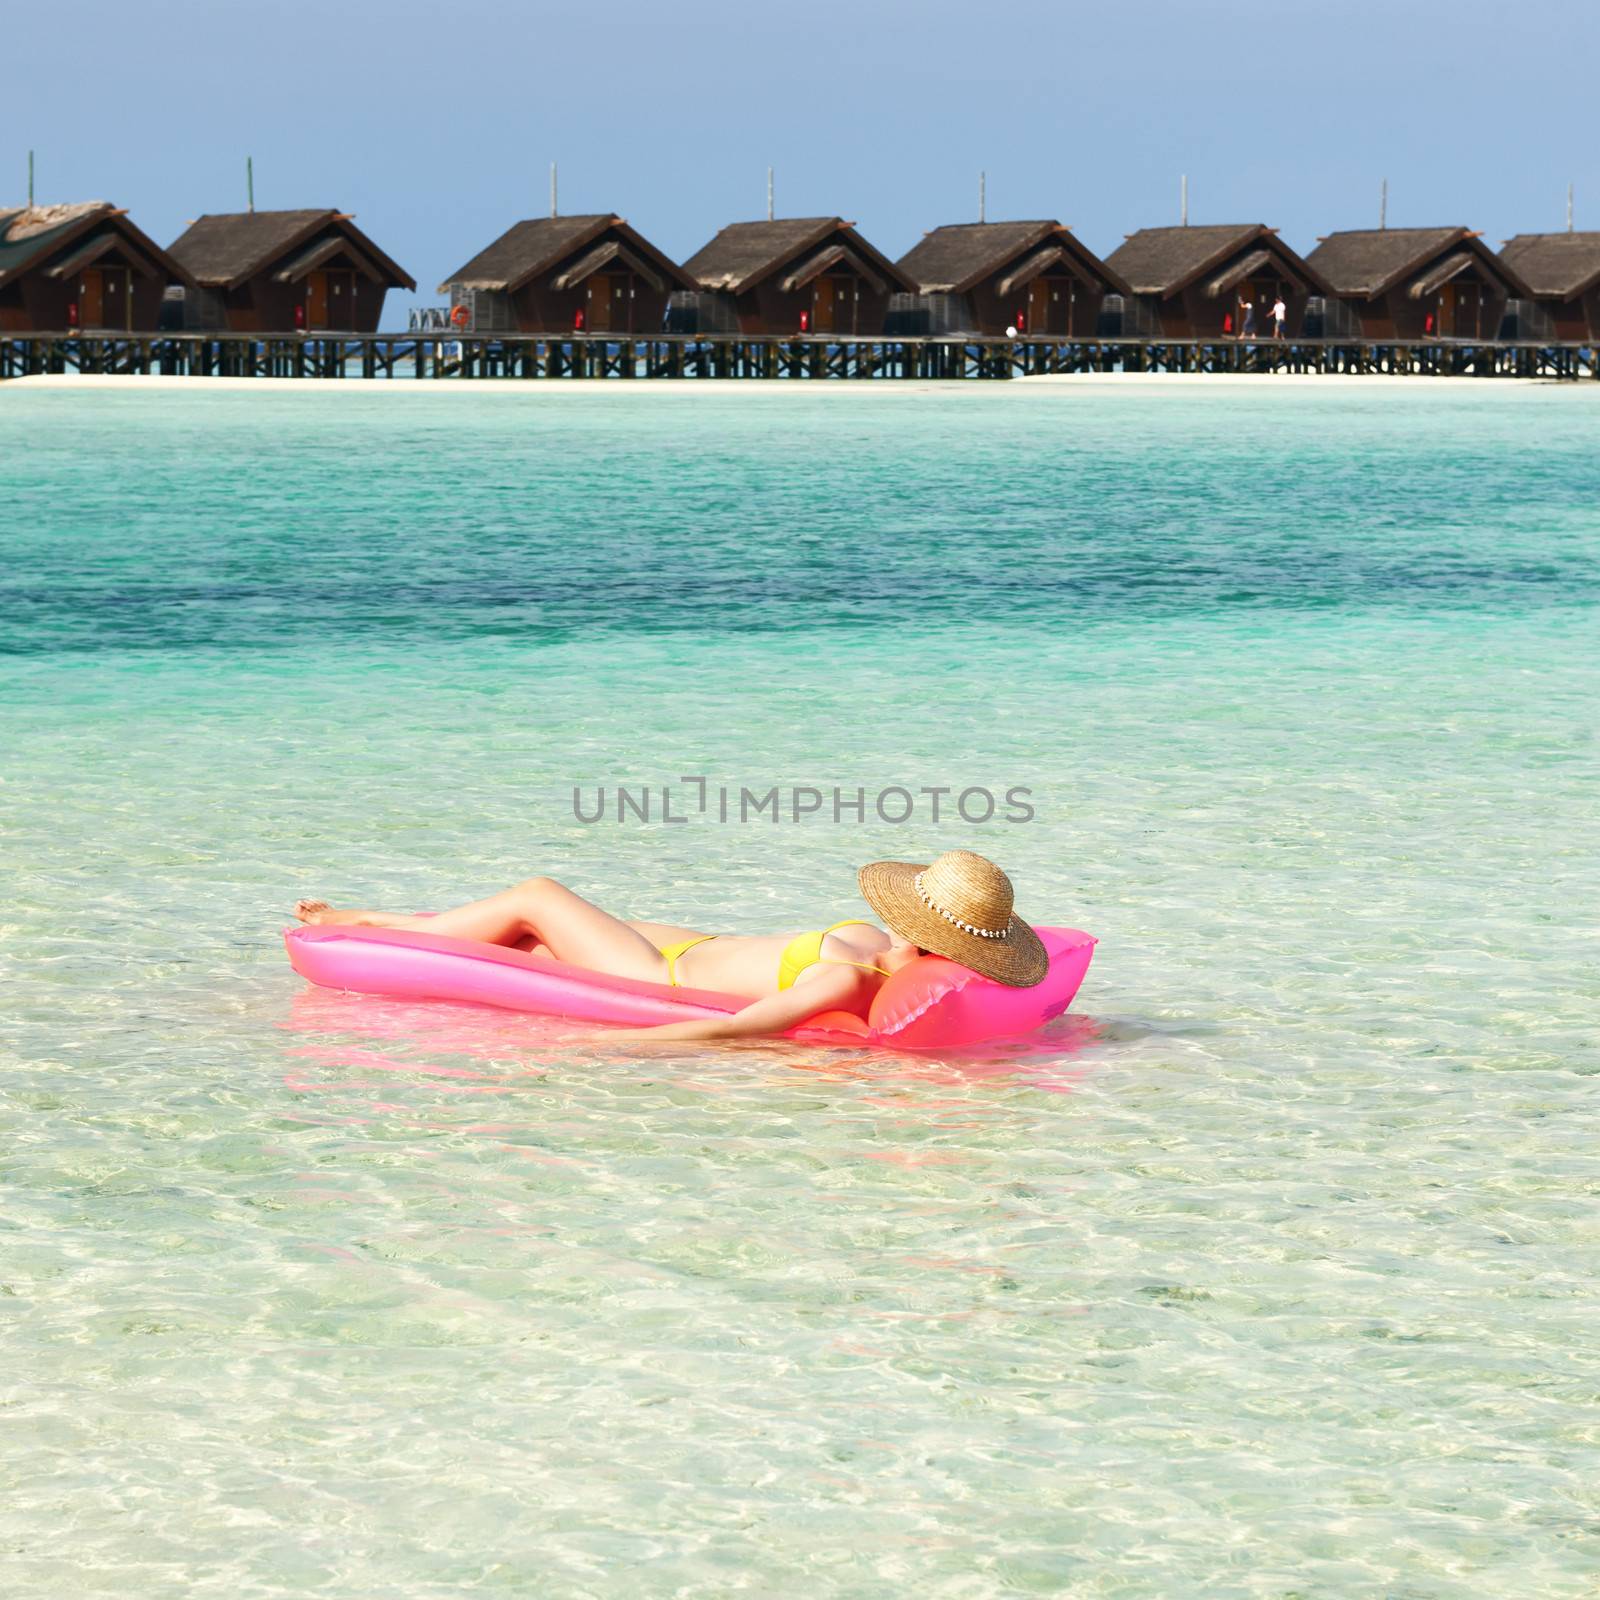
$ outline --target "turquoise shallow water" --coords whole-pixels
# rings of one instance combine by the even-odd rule
[[[0,1577],[9,1595],[601,1595],[1582,1596],[1600,1584],[1600,1362],[1594,1338],[1600,996],[1593,934],[1600,392],[1327,383],[1287,389],[852,391],[518,396],[0,392],[0,840],[7,886],[0,931]],[[1003,860],[1034,918],[1087,926],[1103,940],[1075,1013],[1037,1042],[953,1062],[765,1045],[644,1051],[542,1020],[309,992],[284,966],[276,933],[298,894],[413,909],[550,871],[628,912],[762,929],[851,915],[854,863],[967,843]],[[1031,823],[579,824],[572,785],[669,783],[683,773],[738,785],[1030,787]]]

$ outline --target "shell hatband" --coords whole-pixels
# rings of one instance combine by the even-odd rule
[[[980,938],[1005,940],[1009,935],[1012,926],[1009,921],[1005,928],[996,930],[977,926],[954,915],[935,902],[928,893],[923,884],[924,873],[917,873],[913,880],[913,885],[919,897],[927,908],[960,930]]]

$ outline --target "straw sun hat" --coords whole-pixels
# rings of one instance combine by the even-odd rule
[[[987,978],[1012,987],[1033,987],[1045,977],[1050,958],[1033,929],[1014,914],[1012,882],[998,866],[974,852],[958,850],[943,853],[929,865],[883,860],[859,868],[858,881],[863,896],[891,930],[923,949],[952,960]]]

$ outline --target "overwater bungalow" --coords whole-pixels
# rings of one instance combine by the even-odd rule
[[[1494,255],[1476,233],[1464,227],[1352,230],[1324,236],[1306,260],[1328,283],[1335,300],[1328,306],[1327,336],[1358,335],[1367,339],[1417,340],[1436,337],[1478,340],[1496,338],[1508,298],[1527,293],[1517,270]]]
[[[662,330],[669,294],[694,288],[693,279],[617,214],[592,214],[520,220],[439,286],[439,293],[449,295],[454,325],[470,331],[563,334],[574,332],[651,334]]]
[[[158,326],[163,296],[168,286],[188,283],[184,270],[120,210],[103,201],[0,209],[0,332],[154,332]]]
[[[1302,257],[1278,237],[1276,230],[1263,224],[1149,227],[1132,234],[1106,259],[1106,266],[1132,286],[1125,303],[1121,333],[1154,337],[1212,339],[1238,335],[1242,330],[1241,302],[1248,300],[1255,308],[1255,333],[1270,332],[1269,309],[1280,296],[1287,306],[1286,333],[1299,333],[1309,297],[1326,294],[1326,285]]]
[[[1600,232],[1562,232],[1517,235],[1503,244],[1499,259],[1522,279],[1528,295],[1510,302],[1513,321],[1506,336],[1579,342],[1600,340]]]
[[[415,281],[357,227],[351,215],[331,210],[288,210],[202,215],[170,247],[170,253],[197,285],[184,296],[183,325],[188,330],[252,333],[311,332],[376,332],[387,291],[392,288],[415,290]]]
[[[997,337],[1011,331],[1037,337],[1093,337],[1106,294],[1128,295],[1129,285],[1056,220],[945,225],[930,231],[895,264],[914,285],[914,295],[894,297],[886,330],[889,334],[968,334]]]
[[[860,235],[852,223],[831,217],[737,223],[724,228],[683,265],[697,292],[676,302],[670,325],[678,331],[790,335],[797,334],[880,335],[892,294],[914,292],[911,279]]]

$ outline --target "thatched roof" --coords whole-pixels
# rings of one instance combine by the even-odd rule
[[[170,270],[172,263],[156,249],[147,254],[129,239],[124,232],[109,226],[95,226],[71,241],[71,247],[42,269],[45,276],[58,279],[70,278],[110,257],[136,269],[144,275],[161,279],[164,283],[181,280]]]
[[[1510,293],[1521,293],[1521,280],[1486,248],[1476,234],[1462,226],[1441,228],[1349,230],[1325,236],[1306,259],[1329,282],[1334,293],[1346,298],[1369,299],[1380,297],[1408,279],[1414,279],[1409,291],[1416,298],[1430,293],[1474,263],[1486,267],[1488,276],[1503,283]]]
[[[797,292],[824,274],[842,265],[860,278],[877,294],[889,293],[889,286],[874,271],[864,257],[841,242],[826,239],[821,246],[805,255],[780,281],[780,288],[787,293]]]
[[[1499,258],[1522,278],[1534,297],[1562,300],[1577,298],[1600,285],[1600,232],[1563,232],[1518,235],[1504,243]]]
[[[602,241],[586,251],[552,278],[552,286],[558,290],[574,289],[594,274],[617,262],[658,292],[667,292],[670,280],[650,262],[618,238]]]
[[[930,231],[896,263],[920,293],[966,293],[985,279],[1011,268],[999,291],[1004,295],[1058,262],[1092,281],[1100,281],[1112,292],[1127,293],[1128,285],[1056,220],[945,225]]]
[[[94,200],[85,202],[9,208],[0,208],[0,240],[9,245],[23,242],[100,213],[111,213],[114,209],[108,201]]]
[[[232,288],[264,272],[295,275],[312,269],[302,263],[292,266],[290,259],[316,249],[324,238],[341,238],[349,248],[347,252],[366,274],[390,287],[416,289],[415,281],[389,257],[345,214],[329,209],[203,214],[170,247],[170,253],[198,283],[209,288]]]
[[[886,281],[889,289],[911,291],[914,287],[907,276],[856,232],[854,224],[832,217],[751,222],[728,225],[684,263],[683,270],[703,289],[742,294],[782,269],[794,272],[799,261],[819,250],[838,246],[854,255],[866,268]]]
[[[1314,267],[1278,238],[1275,230],[1259,224],[1182,226],[1144,229],[1130,235],[1106,260],[1106,265],[1128,282],[1133,293],[1171,298],[1206,276],[1211,280],[1207,287],[1212,296],[1226,291],[1227,283],[1239,281],[1229,269],[1243,252],[1266,252],[1266,263],[1274,263],[1285,277],[1302,283],[1315,292],[1326,292],[1326,285]]]
[[[1407,291],[1410,298],[1421,299],[1435,294],[1447,284],[1471,267],[1474,259],[1470,251],[1462,250],[1452,253],[1439,260],[1410,284]]]
[[[118,252],[141,271],[173,283],[187,284],[189,280],[182,267],[109,202],[99,200],[79,203],[0,209],[0,282],[42,266],[50,276],[63,276],[82,270],[109,253]]]
[[[385,276],[382,270],[350,241],[348,237],[337,231],[330,231],[313,238],[309,246],[288,258],[272,275],[277,282],[290,284],[299,282],[312,272],[332,261],[344,259],[371,281],[383,281]]]
[[[1226,294],[1250,277],[1270,265],[1273,256],[1269,250],[1257,247],[1237,257],[1207,283],[1206,290],[1208,297],[1215,298]]]
[[[614,213],[530,219],[518,222],[439,285],[440,293],[449,293],[452,286],[492,291],[514,291],[566,262],[579,251],[607,238],[637,258],[641,277],[657,276],[673,288],[693,289],[694,283],[679,267]],[[576,283],[607,263],[596,255],[593,261],[572,262],[562,274],[563,279]]]

